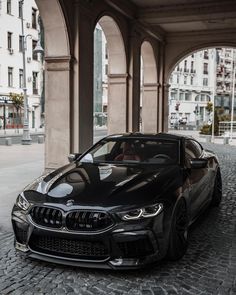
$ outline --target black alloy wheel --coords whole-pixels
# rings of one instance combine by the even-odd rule
[[[211,205],[214,206],[219,206],[220,202],[221,204],[222,196],[222,182],[221,173],[219,169],[218,168],[217,173],[215,178],[214,189],[213,191]]]
[[[169,241],[169,246],[167,256],[168,259],[173,260],[177,260],[183,257],[183,256],[186,252],[188,245],[188,217],[186,205],[185,201],[182,197],[176,205],[173,213],[170,232]]]

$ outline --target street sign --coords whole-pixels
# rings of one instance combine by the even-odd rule
[[[3,104],[12,104],[13,103],[10,97],[8,96],[0,96],[0,103]]]

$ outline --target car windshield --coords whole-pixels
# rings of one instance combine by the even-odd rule
[[[179,163],[179,141],[175,140],[170,140],[150,138],[134,138],[128,137],[126,138],[123,137],[119,138],[107,138],[94,145],[94,147],[80,159],[80,162],[95,163],[128,163],[151,164],[175,164]]]

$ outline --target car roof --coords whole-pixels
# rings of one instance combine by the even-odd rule
[[[192,139],[193,139],[192,137],[179,134],[165,133],[142,133],[136,132],[134,133],[129,133],[113,134],[106,137],[106,138],[110,139],[111,138],[147,138],[145,139],[152,138],[158,139],[173,140]]]

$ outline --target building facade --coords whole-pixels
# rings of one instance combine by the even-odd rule
[[[201,125],[209,123],[211,120],[211,116],[206,108],[208,102],[214,102],[215,107],[223,109],[224,113],[229,114],[231,107],[232,93],[233,77],[234,67],[236,55],[236,50],[232,48],[214,48],[210,49],[207,49],[193,53],[180,62],[175,68],[170,78],[169,107],[169,121],[171,126],[183,118],[191,125]]]
[[[5,1],[0,1],[0,74],[0,112],[1,128],[22,128],[24,115],[22,106],[17,110],[11,98],[11,93],[16,94],[22,94],[24,85],[23,60],[23,50],[25,50],[26,68],[26,84],[28,99],[29,121],[29,128],[39,128],[41,124],[42,114],[40,103],[41,99],[41,83],[43,72],[42,67],[42,63],[39,56],[33,52],[38,40],[40,31],[38,19],[38,10],[34,0],[30,0],[24,1],[23,7],[20,1],[7,0]],[[21,24],[22,12],[23,16],[24,34],[25,38],[23,38]]]

